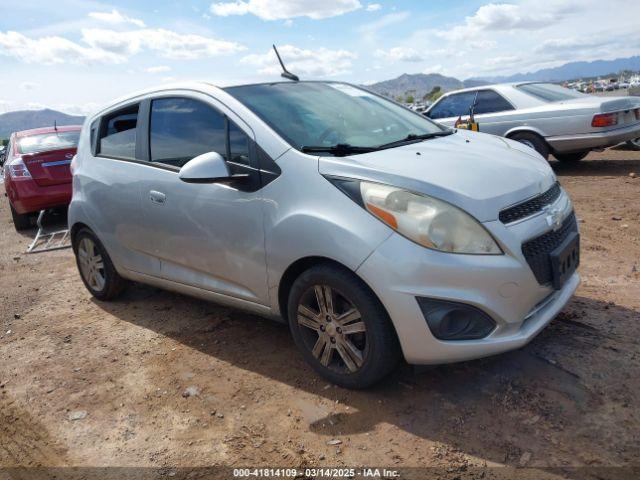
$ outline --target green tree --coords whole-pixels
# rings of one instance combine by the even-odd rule
[[[426,95],[428,100],[432,102],[433,102],[439,98],[443,93],[442,88],[439,86],[434,86],[430,92]]]
[[[415,101],[414,96],[412,95],[408,95],[406,98],[406,103],[413,104]]]

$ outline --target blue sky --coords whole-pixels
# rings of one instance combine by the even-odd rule
[[[275,79],[279,69],[269,47],[276,42],[290,70],[305,78],[326,78],[365,83],[393,78],[402,73],[441,73],[462,78],[529,71],[577,60],[612,59],[640,53],[640,2],[633,0],[513,0],[508,2],[424,0],[264,0],[128,1],[58,0],[50,2],[31,0],[0,0],[0,111],[47,107],[84,114],[113,98],[154,84],[184,80],[204,80],[224,84]]]

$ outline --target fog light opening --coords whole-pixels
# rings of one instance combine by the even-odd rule
[[[485,338],[495,329],[496,324],[489,316],[477,308],[466,304],[418,297],[417,299],[428,326],[434,336],[441,340],[469,340]]]

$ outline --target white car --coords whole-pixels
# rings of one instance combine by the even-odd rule
[[[584,94],[553,84],[545,83],[526,82],[485,86],[450,92],[443,96],[428,109],[425,115],[451,128],[459,117],[467,117],[472,107],[481,132],[502,136],[519,141],[535,149],[546,159],[551,154],[560,161],[573,162],[581,160],[592,150],[610,147],[640,137],[640,97],[602,97]]]

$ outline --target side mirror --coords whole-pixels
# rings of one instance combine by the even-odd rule
[[[228,165],[220,154],[216,152],[207,152],[196,157],[187,162],[179,171],[179,179],[187,183],[220,183],[232,180],[233,178]]]

